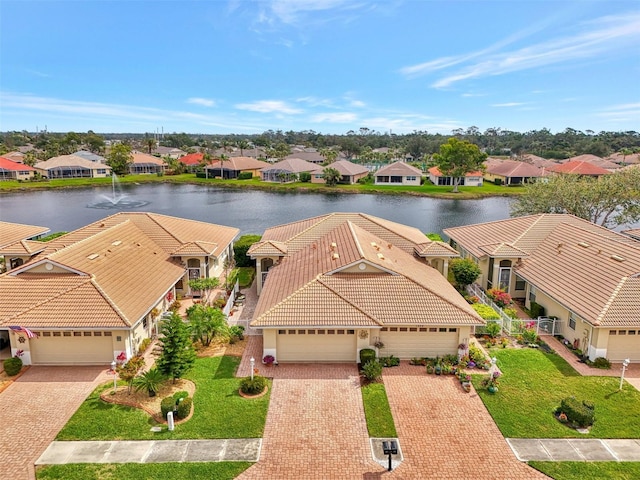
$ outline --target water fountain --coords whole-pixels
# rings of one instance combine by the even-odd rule
[[[150,203],[149,201],[130,199],[127,195],[122,192],[122,188],[116,174],[112,173],[112,192],[111,196],[101,194],[98,201],[89,204],[86,206],[90,208],[107,209],[127,209],[143,207]]]

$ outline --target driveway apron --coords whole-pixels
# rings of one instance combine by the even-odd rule
[[[270,368],[269,375],[274,377],[269,410],[263,438],[263,444],[259,462],[240,475],[239,479],[319,479],[366,478],[382,471],[381,466],[372,461],[356,365],[317,365],[313,364],[281,365]]]
[[[470,478],[477,480],[494,480],[498,479],[523,480],[544,479],[548,477],[518,461],[475,391],[465,394],[455,376],[443,376],[427,375],[423,368],[404,363],[400,366],[384,370],[384,381],[390,405],[394,418],[404,458],[403,463],[388,478],[456,480]]]
[[[52,441],[60,430],[88,395],[100,382],[108,380],[104,367],[52,367],[36,366],[29,369],[0,395],[0,412],[2,416],[0,434],[0,462],[3,480],[22,480],[34,478],[34,463]]]

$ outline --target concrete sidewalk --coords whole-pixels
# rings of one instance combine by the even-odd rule
[[[262,439],[258,438],[248,439],[181,440],[135,441],[53,441],[36,462],[36,465],[42,465],[76,463],[142,463],[238,461],[257,462],[260,454]]]
[[[640,440],[632,439],[518,439],[505,439],[518,459],[522,461],[614,461],[640,462]]]

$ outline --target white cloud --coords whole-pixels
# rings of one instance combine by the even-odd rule
[[[302,110],[291,107],[286,102],[274,100],[264,100],[251,103],[246,103],[236,104],[235,107],[240,110],[245,110],[263,113],[294,114],[302,113]]]
[[[475,93],[464,93],[460,96],[463,97],[467,98],[476,97],[482,97],[487,96],[487,94]]]
[[[213,100],[208,99],[199,97],[192,97],[188,99],[187,98],[187,103],[192,104],[200,105],[208,107],[212,107],[216,105],[215,101]]]
[[[273,24],[277,22],[290,25],[299,23],[302,18],[310,14],[316,14],[323,11],[348,10],[355,10],[364,6],[364,2],[354,2],[350,0],[271,0],[263,4],[257,20],[261,23]]]
[[[295,100],[297,102],[306,104],[312,107],[324,106],[325,107],[333,107],[333,102],[329,99],[325,99],[312,96],[307,96],[305,97],[300,97]]]
[[[629,103],[625,104],[615,105],[604,109],[595,114],[598,116],[612,122],[628,122],[637,121],[640,116],[640,103]]]
[[[485,49],[456,56],[448,56],[404,68],[399,71],[409,77],[445,70],[450,72],[433,82],[432,87],[443,88],[464,80],[498,75],[552,65],[563,64],[578,60],[600,56],[608,52],[623,54],[626,48],[630,46],[630,52],[635,55],[637,44],[640,39],[640,11],[624,15],[606,16],[578,26],[583,30],[571,35],[553,37],[546,41],[510,51],[499,51],[505,46],[526,35],[526,32],[506,39]]]
[[[358,117],[355,113],[345,112],[340,113],[322,113],[314,115],[310,118],[312,122],[321,123],[347,123],[356,121]]]
[[[494,107],[515,107],[525,105],[527,104],[523,102],[507,102],[505,103],[492,104],[489,106]]]

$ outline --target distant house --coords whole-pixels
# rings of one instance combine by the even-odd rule
[[[490,158],[485,163],[485,169],[484,176],[486,180],[499,184],[506,185],[519,185],[531,182],[539,178],[547,176],[548,172],[544,169],[539,168],[531,164],[513,160]]]
[[[36,172],[36,169],[27,165],[13,161],[4,157],[0,157],[0,180],[19,180],[21,181],[28,180],[34,176]]]
[[[168,166],[161,158],[135,151],[132,154],[132,161],[129,166],[129,172],[132,174],[162,174]]]
[[[518,156],[512,159],[514,160],[523,162],[528,163],[541,169],[547,169],[550,167],[557,165],[558,162],[540,157],[536,155],[530,154],[523,154],[525,155]]]
[[[544,308],[546,315],[557,317],[561,334],[593,361],[600,356],[619,362],[626,358],[640,363],[640,242],[577,217],[565,214],[539,214],[486,223],[444,229],[444,232],[461,254],[477,263],[483,273],[476,282],[483,288],[501,287],[513,297],[522,300],[528,309],[535,302]]]
[[[2,157],[18,163],[22,163],[23,165],[25,158],[25,153],[20,151],[14,151],[3,154]]]
[[[179,162],[185,165],[187,171],[192,172],[198,170],[203,162],[204,154],[199,152],[191,153],[183,156],[178,159]]]
[[[268,166],[261,170],[261,175],[262,181],[271,182],[291,182],[296,181],[299,177],[300,173],[309,173],[317,171],[318,165],[298,158],[289,158]]]
[[[611,161],[611,162],[619,164],[622,166],[633,164],[640,164],[640,153],[636,153],[628,155],[623,154],[618,152],[608,157],[607,160]]]
[[[572,162],[587,162],[591,164],[610,171],[615,171],[621,167],[616,163],[591,154],[584,154],[578,156],[572,157],[568,159],[560,161],[561,164]]]
[[[428,169],[429,175],[429,180],[435,185],[441,186],[454,184],[454,177],[443,175],[438,167],[432,167]],[[483,173],[480,171],[466,173],[465,177],[459,178],[458,185],[461,186],[483,186]]]
[[[261,170],[272,166],[268,163],[251,157],[232,157],[223,161],[219,159],[214,160],[206,168],[209,177],[218,177],[226,179],[235,179],[242,173],[251,173],[252,177],[259,177]]]
[[[417,168],[403,162],[398,161],[380,168],[375,174],[375,185],[410,185],[419,186],[421,183],[422,172]]]
[[[75,155],[62,155],[45,161],[36,163],[34,167],[38,171],[45,177],[49,179],[80,178],[92,178],[107,177],[111,175],[111,168],[107,165],[97,163]]]
[[[551,167],[549,170],[555,173],[573,174],[578,175],[596,177],[612,173],[610,171],[585,161],[570,161],[568,162]]]
[[[88,151],[82,150],[81,150],[74,153],[73,154],[73,155],[78,156],[82,158],[84,158],[93,162],[105,164],[106,162],[106,158],[104,157]]]
[[[341,175],[341,180],[337,183],[346,184],[355,184],[361,178],[367,176],[369,170],[365,167],[346,160],[341,160],[332,163],[325,167],[318,167],[318,169],[312,173],[311,183],[325,183],[323,176],[324,168],[335,168]]]
[[[326,159],[321,155],[314,149],[306,149],[297,151],[285,157],[285,160],[290,159],[301,159],[311,163],[320,164],[324,163]]]
[[[180,149],[172,147],[157,146],[154,150],[154,154],[161,156],[165,156],[173,159],[177,159],[187,154],[186,152]]]

